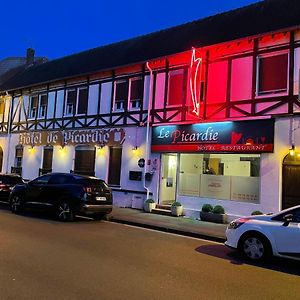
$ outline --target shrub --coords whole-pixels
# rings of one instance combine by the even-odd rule
[[[212,205],[208,204],[203,204],[202,208],[202,212],[212,212],[213,208]]]
[[[250,214],[253,215],[263,215],[263,212],[257,210],[255,211],[254,211]]]
[[[145,203],[154,203],[156,202],[152,199],[150,198],[146,200],[145,199]]]
[[[225,210],[224,207],[221,206],[221,205],[217,205],[213,208],[212,212],[216,214],[225,214]]]
[[[175,207],[182,206],[182,204],[181,203],[176,201],[177,202],[173,202],[171,206]]]

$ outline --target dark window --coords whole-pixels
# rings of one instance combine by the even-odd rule
[[[15,167],[21,167],[22,165],[23,152],[23,148],[22,146],[18,146],[17,148],[16,146],[15,162]]]
[[[121,82],[116,82],[115,87],[115,105],[114,109],[121,110],[119,109],[123,109],[126,107],[128,96],[128,82],[126,81],[119,81]]]
[[[33,119],[36,118],[38,105],[38,96],[33,96],[30,98],[29,113],[29,118]]]
[[[95,147],[85,146],[77,146],[75,150],[75,156],[74,173],[93,176],[95,175]]]
[[[44,148],[43,159],[43,169],[50,170],[50,173],[52,168],[53,151],[53,147],[46,147]]]
[[[71,176],[60,174],[54,174],[56,175],[52,175],[48,183],[51,184],[74,184],[75,182],[74,178]]]
[[[78,103],[77,114],[85,114],[87,113],[88,101],[88,95],[87,88],[82,88],[78,90]]]
[[[130,98],[131,108],[138,108],[141,106],[141,102],[143,95],[143,83],[141,78],[135,78],[131,80],[130,93]]]
[[[111,147],[110,150],[109,165],[108,180],[108,184],[113,185],[120,185],[121,166],[122,148],[117,148]]]
[[[46,116],[46,112],[47,108],[48,99],[47,95],[41,95],[40,97],[39,114],[39,118],[44,118]]]
[[[74,110],[76,106],[76,96],[77,98],[76,90],[68,90],[67,93],[66,110],[65,109],[66,115],[72,115],[74,114]]]
[[[258,93],[260,94],[270,92],[279,92],[287,90],[288,58],[288,54],[286,52],[285,54],[275,55],[276,56],[260,57],[259,60],[259,64]]]
[[[19,183],[23,183],[23,181],[21,177],[17,176],[7,176],[3,175],[5,176],[0,176],[0,183],[8,184],[11,185],[15,185]]]
[[[186,90],[186,82],[187,78],[185,74],[186,72],[182,69],[178,69],[180,70],[173,70],[169,72],[168,83],[168,105],[182,105],[184,99],[184,95]]]

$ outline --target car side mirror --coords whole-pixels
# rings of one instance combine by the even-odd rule
[[[283,226],[288,226],[291,221],[292,223],[293,218],[293,214],[288,214],[283,217],[283,222],[284,220]]]

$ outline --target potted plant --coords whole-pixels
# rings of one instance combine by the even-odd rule
[[[154,209],[156,206],[156,204],[154,200],[150,198],[148,199],[146,199],[144,203],[144,211],[149,212],[151,212],[153,208]]]
[[[174,216],[178,216],[176,217],[183,215],[183,207],[181,203],[176,201],[172,203],[171,208],[171,214]]]
[[[253,215],[263,215],[263,212],[262,212],[258,210],[254,211],[250,214]]]
[[[215,207],[211,207],[213,206],[209,204],[204,204],[200,212],[200,218],[203,222],[204,221],[219,223],[227,223],[227,214],[225,214],[224,206],[223,208],[221,205],[216,205]]]

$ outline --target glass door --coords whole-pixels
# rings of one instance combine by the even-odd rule
[[[169,204],[175,201],[176,201],[177,179],[177,154],[169,153],[167,154],[162,154],[161,161],[161,167],[160,188],[160,192],[159,203],[164,205],[165,204]]]

